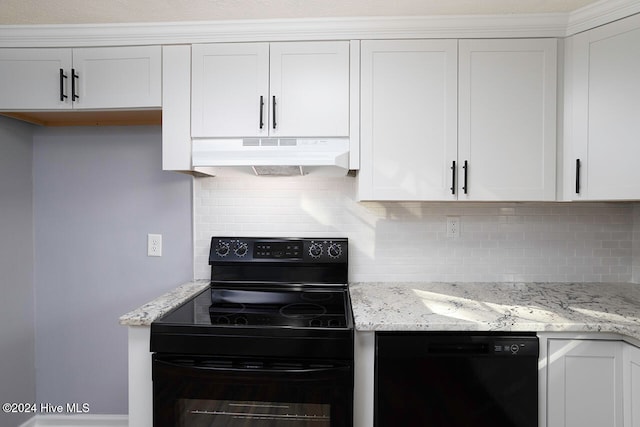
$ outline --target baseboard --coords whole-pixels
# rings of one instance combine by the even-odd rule
[[[16,427],[128,427],[128,415],[39,415]]]

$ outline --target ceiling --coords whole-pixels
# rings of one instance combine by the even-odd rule
[[[310,18],[368,16],[403,16],[505,14],[551,13],[570,12],[592,3],[597,0],[55,0],[0,0],[0,25],[11,24],[73,24],[198,21],[249,19]]]

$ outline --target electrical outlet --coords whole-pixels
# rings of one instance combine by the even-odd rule
[[[162,256],[162,234],[148,234],[148,256],[158,257]]]
[[[446,234],[447,238],[459,238],[460,236],[460,218],[458,217],[447,217],[446,220]]]

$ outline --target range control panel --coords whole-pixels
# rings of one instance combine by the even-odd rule
[[[212,237],[209,262],[257,262],[264,261],[275,262],[336,263],[346,263],[348,258],[348,238],[245,238],[223,237]]]

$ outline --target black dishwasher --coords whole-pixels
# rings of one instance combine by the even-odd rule
[[[376,332],[375,390],[375,408],[374,427],[538,427],[538,339],[534,333],[450,333],[414,332]]]

